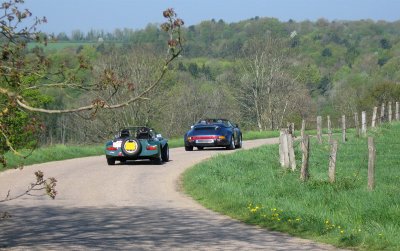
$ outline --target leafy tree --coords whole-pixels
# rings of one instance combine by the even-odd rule
[[[32,15],[28,10],[21,11],[20,7],[25,1],[19,0],[4,1],[0,8],[3,14],[0,18],[0,74],[0,160],[3,165],[7,164],[4,155],[6,151],[11,151],[21,156],[19,149],[24,148],[34,149],[37,143],[37,139],[43,128],[38,118],[38,113],[57,114],[87,112],[93,117],[100,109],[115,109],[128,106],[133,103],[144,100],[149,93],[159,85],[169,69],[169,65],[179,56],[182,50],[181,28],[184,24],[183,20],[179,19],[173,9],[168,9],[163,12],[166,22],[161,25],[162,30],[168,33],[168,52],[157,77],[139,92],[129,92],[134,89],[134,85],[114,71],[113,67],[106,67],[96,78],[100,81],[93,83],[87,82],[83,73],[94,72],[90,62],[84,55],[78,54],[76,59],[77,64],[72,64],[69,70],[64,63],[56,66],[40,49],[29,53],[26,42],[34,40],[43,42],[47,45],[47,38],[42,36],[36,29],[39,24],[47,22],[45,18],[35,18],[32,26],[20,28],[24,21]],[[53,90],[58,88],[85,91],[98,94],[82,106],[65,109],[50,109],[45,106],[51,101],[51,97],[41,94],[49,90]],[[44,183],[40,182],[46,179],[38,172],[38,183],[52,189],[45,189],[50,196],[54,195],[55,178]],[[126,92],[131,94],[126,96],[124,100],[114,100],[113,97],[119,93]],[[101,95],[106,90],[110,91],[108,96]],[[86,51],[84,49],[80,52],[94,53],[94,51]],[[26,138],[33,139],[26,142]]]

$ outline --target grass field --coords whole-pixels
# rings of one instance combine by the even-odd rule
[[[376,189],[370,193],[367,188],[368,149],[365,137],[360,139],[349,133],[347,143],[339,143],[336,183],[332,184],[328,182],[329,145],[325,142],[321,145],[317,144],[315,139],[311,139],[310,171],[311,179],[304,184],[299,179],[299,168],[294,172],[282,169],[279,164],[278,145],[264,146],[253,150],[239,151],[231,155],[218,156],[187,171],[183,177],[184,190],[206,207],[245,222],[338,246],[362,250],[400,250],[400,185],[400,158],[398,154],[400,150],[400,123],[380,127],[369,134],[375,138],[377,151],[376,174]],[[297,166],[301,164],[301,154],[298,141],[296,147]],[[338,141],[342,136],[337,135]]]
[[[104,146],[102,145],[85,146],[63,145],[54,145],[56,146],[43,147],[36,150],[27,158],[23,159],[11,153],[6,154],[7,164],[8,162],[7,169],[12,168],[28,165],[53,161],[75,158],[91,156],[104,155]],[[243,139],[246,140],[275,137],[279,136],[279,132],[274,131],[258,132],[251,131],[243,133]],[[168,143],[170,148],[180,147],[184,147],[183,137],[181,138],[177,138],[169,139]],[[0,172],[6,169],[0,165]],[[24,155],[25,154],[29,153],[23,151]]]

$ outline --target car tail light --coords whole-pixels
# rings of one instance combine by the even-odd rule
[[[111,151],[115,151],[118,149],[116,147],[110,146],[111,147],[107,147],[106,150]]]
[[[157,150],[157,145],[149,145],[145,148],[148,150]]]

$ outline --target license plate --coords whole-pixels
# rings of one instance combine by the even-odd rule
[[[212,139],[199,139],[201,140],[196,140],[196,143],[214,143],[214,140]]]
[[[115,141],[117,142],[113,142],[113,147],[120,148],[122,143],[122,141]]]

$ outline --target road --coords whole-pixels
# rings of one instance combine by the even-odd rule
[[[171,161],[158,166],[145,162],[134,162],[123,165],[108,166],[104,156],[81,158],[28,166],[21,170],[10,170],[0,174],[0,198],[4,198],[11,187],[11,194],[21,193],[34,178],[33,172],[40,169],[48,177],[56,177],[58,195],[54,201],[47,197],[28,196],[15,200],[0,204],[0,211],[7,211],[12,214],[12,218],[0,221],[0,249],[13,250],[149,250],[311,250],[336,250],[331,246],[291,237],[285,234],[270,231],[254,226],[250,226],[216,213],[204,208],[181,191],[179,185],[180,175],[188,168],[214,155],[234,152],[215,150],[185,152],[182,147],[170,150]],[[265,139],[244,142],[244,148],[247,149],[265,144],[277,143],[277,139]]]

